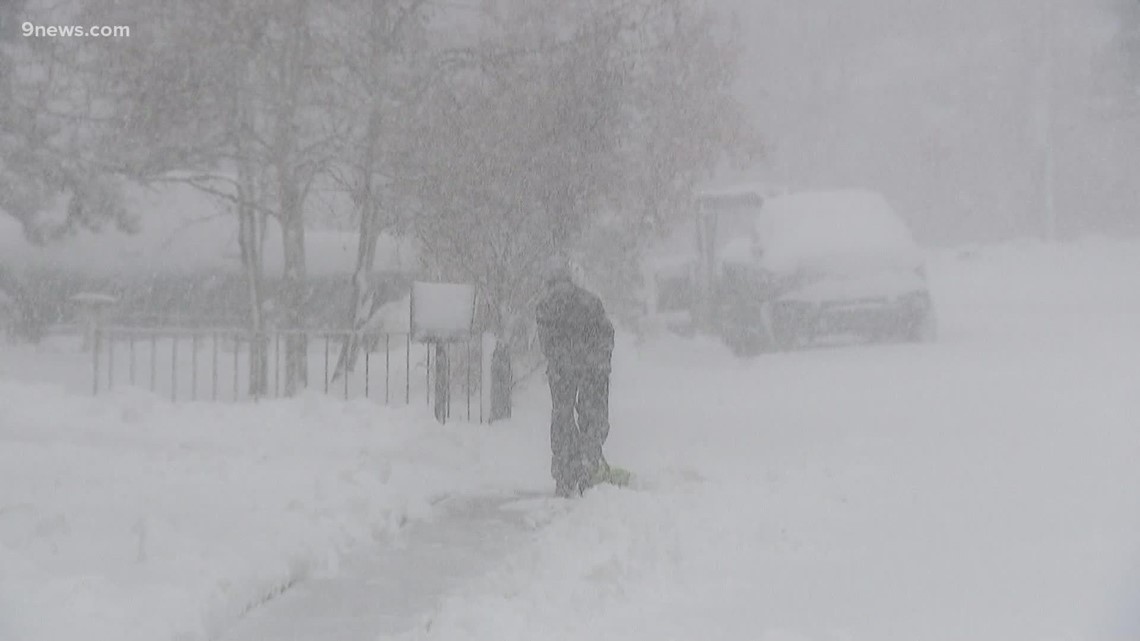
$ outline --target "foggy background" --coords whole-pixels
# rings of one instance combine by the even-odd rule
[[[722,172],[717,182],[741,178],[800,189],[858,186],[882,190],[912,223],[923,240],[938,244],[1048,234],[1046,193],[1052,181],[1057,233],[1066,237],[1086,231],[1135,231],[1139,224],[1131,206],[1140,194],[1130,171],[1140,137],[1136,105],[1138,8],[1128,0],[966,0],[950,4],[932,0],[871,0],[855,4],[838,0],[718,0],[709,4],[721,13],[736,12],[741,52],[735,88],[766,147],[751,170]],[[447,3],[438,24],[456,34],[481,32],[472,16],[503,2],[475,1]],[[27,0],[3,0],[0,15],[7,37],[12,40]],[[136,35],[147,31],[146,18],[135,18]],[[1050,169],[1045,156],[1050,146],[1055,156]]]
[[[154,3],[147,0],[5,0],[0,55],[0,211],[0,280],[41,317],[58,317],[67,297],[81,289],[111,289],[140,300],[159,272],[174,274],[189,291],[201,292],[204,274],[225,271],[226,294],[179,317],[291,325],[334,324],[359,328],[414,277],[474,283],[482,293],[478,323],[507,338],[516,354],[534,350],[529,322],[540,284],[536,267],[553,254],[569,254],[623,322],[636,327],[646,308],[644,257],[675,232],[690,247],[696,192],[740,183],[763,184],[777,191],[868,189],[882,193],[928,248],[1027,238],[1056,240],[1137,232],[1135,160],[1140,143],[1140,8],[1129,0],[805,1],[526,0],[273,2]],[[132,35],[122,39],[25,38],[24,23],[129,25]],[[383,273],[389,247],[416,247],[397,273]],[[165,306],[151,301],[129,314],[161,323]],[[177,235],[180,248],[163,249]]]
[[[1140,3],[1136,0],[0,0],[0,641],[271,639],[473,641],[537,639],[911,640],[1140,638],[1140,368],[1140,184]],[[571,500],[555,497],[553,395],[534,316],[555,272],[570,270],[576,283],[598,295],[615,329],[613,351],[592,362],[596,407],[608,408],[605,459],[633,475],[628,487],[593,486]],[[115,39],[23,37],[24,25],[124,25],[131,35]]]
[[[757,121],[770,151],[761,164],[764,179],[801,187],[863,186],[882,190],[927,242],[942,244],[1045,234],[1046,146],[1051,141],[1055,156],[1053,175],[1058,234],[1069,236],[1085,231],[1137,230],[1135,160],[1138,146],[1134,75],[1138,62],[1133,42],[1138,7],[1128,0],[877,0],[853,3],[840,0],[737,2],[746,49],[738,86]]]

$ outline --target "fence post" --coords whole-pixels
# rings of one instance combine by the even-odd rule
[[[100,390],[100,356],[102,337],[101,329],[96,325],[93,332],[93,395],[98,395]]]
[[[485,389],[488,365],[485,353],[485,346],[487,339],[485,332],[480,335],[479,353],[480,369],[479,412],[479,420],[480,424],[484,424],[484,405]]]
[[[274,334],[274,396],[280,398],[281,394],[280,389],[280,363],[281,339],[280,331],[275,329]]]
[[[480,339],[480,423],[490,423],[494,421],[494,408],[495,400],[493,395],[495,390],[495,353],[498,342],[493,332],[483,332]]]
[[[436,369],[434,414],[438,422],[445,424],[448,417],[448,409],[447,388],[449,384],[448,376],[449,368],[447,361],[446,347],[444,343],[436,341],[434,345]],[[430,363],[430,344],[428,355]]]
[[[107,347],[107,367],[108,383],[107,388],[112,389],[115,383],[114,380],[114,339],[115,339],[113,330],[107,329],[104,336]]]
[[[505,341],[497,341],[491,359],[491,405],[489,409],[489,422],[510,418],[512,411],[511,386],[513,382],[512,366],[509,349]]]
[[[365,359],[365,370],[364,393],[365,398],[369,399],[369,386],[370,382],[369,378],[370,374],[370,349],[366,348],[364,353]]]
[[[156,392],[157,366],[157,332],[152,330],[151,337],[150,364],[150,390],[153,394]]]
[[[240,344],[241,333],[235,332],[233,336],[234,345],[233,350],[234,354],[233,365],[233,396],[236,403],[239,399],[239,370],[240,364],[239,360]]]
[[[178,385],[177,372],[177,349],[178,339],[176,334],[171,334],[172,346],[171,352],[172,356],[171,370],[172,374],[172,383],[171,396],[172,402],[177,402],[177,389]]]
[[[469,423],[471,419],[471,369],[472,365],[471,360],[472,356],[471,339],[469,336],[466,345],[466,379],[465,383],[466,399],[466,419]]]
[[[255,403],[259,402],[263,392],[262,383],[267,384],[267,377],[263,369],[263,357],[262,350],[266,348],[262,335],[258,330],[254,329],[249,332],[249,355],[248,360],[249,366],[248,379],[248,390]]]
[[[406,395],[405,404],[410,406],[410,381],[411,377],[410,364],[410,354],[411,336],[410,331],[406,336],[406,374],[405,378],[406,386]]]
[[[192,354],[192,372],[191,395],[191,401],[196,403],[197,397],[197,378],[198,356],[198,334],[195,332],[192,336],[191,342]]]
[[[216,402],[218,398],[218,347],[219,333],[215,330],[212,334],[212,400]]]

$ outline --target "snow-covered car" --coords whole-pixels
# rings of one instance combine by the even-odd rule
[[[738,353],[795,347],[829,336],[849,335],[874,340],[932,341],[937,323],[925,274],[923,253],[907,227],[881,195],[868,191],[801,192],[766,200],[758,215],[750,238],[738,238],[721,251],[719,293],[722,338]]]

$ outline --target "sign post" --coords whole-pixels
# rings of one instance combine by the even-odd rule
[[[427,345],[430,359],[434,350],[435,401],[433,407],[435,417],[441,424],[446,422],[450,414],[451,386],[451,355],[448,345],[470,339],[474,320],[476,298],[474,286],[469,284],[414,282],[412,286],[410,305],[410,327],[412,340]],[[426,392],[430,394],[432,386],[429,382]],[[429,365],[428,377],[432,375]]]

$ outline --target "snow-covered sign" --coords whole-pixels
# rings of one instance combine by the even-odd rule
[[[84,350],[96,348],[96,329],[103,323],[110,312],[111,307],[118,302],[118,298],[108,294],[97,292],[82,292],[71,297],[71,301],[79,306],[79,316],[84,327],[83,346]]]
[[[410,320],[413,339],[419,342],[439,342],[459,340],[469,337],[473,324],[476,298],[474,286],[469,284],[414,282],[411,290]]]

